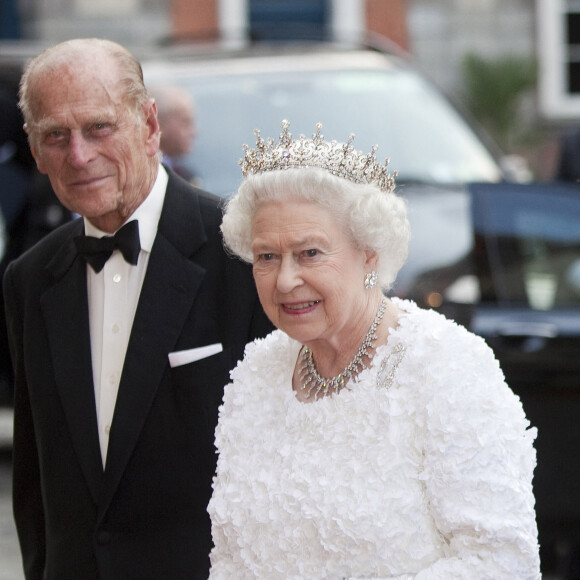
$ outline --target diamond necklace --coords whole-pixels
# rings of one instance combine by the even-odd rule
[[[307,392],[307,398],[309,398],[314,394],[314,400],[332,393],[338,393],[346,384],[349,380],[357,375],[366,367],[363,360],[364,355],[372,358],[369,354],[369,349],[374,347],[373,341],[377,339],[376,330],[382,319],[388,301],[383,297],[375,318],[368,331],[359,349],[352,360],[340,374],[328,379],[321,376],[317,371],[312,351],[306,346],[302,347],[301,355],[302,363],[299,369],[299,374],[302,385],[301,389]]]

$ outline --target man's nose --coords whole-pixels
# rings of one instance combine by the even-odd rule
[[[81,134],[70,134],[69,141],[68,160],[71,165],[75,167],[80,167],[85,165],[94,157],[94,146]]]

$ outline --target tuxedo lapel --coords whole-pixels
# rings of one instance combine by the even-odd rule
[[[168,363],[168,354],[173,350],[205,274],[205,270],[188,258],[206,240],[197,201],[189,192],[185,197],[176,196],[170,181],[156,238],[152,250],[132,329],[116,403],[114,419],[111,430],[100,507],[100,515],[104,513],[114,493],[137,441]]]
[[[55,276],[55,283],[45,291],[41,299],[41,307],[46,323],[51,349],[50,354],[54,371],[57,388],[65,414],[73,445],[83,472],[95,502],[98,500],[102,475],[102,465],[98,437],[92,369],[87,293],[86,288],[86,266],[83,260],[77,259],[71,238],[69,242],[48,266]]]

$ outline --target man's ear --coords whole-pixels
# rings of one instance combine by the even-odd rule
[[[143,106],[143,110],[145,117],[147,130],[146,143],[147,152],[152,157],[158,153],[160,145],[160,137],[161,133],[158,118],[157,106],[153,98],[150,98]]]
[[[47,172],[42,161],[37,148],[33,143],[30,137],[30,133],[26,124],[24,124],[23,127],[24,130],[28,136],[29,144],[31,153],[36,163],[39,172],[43,174],[47,174]]]

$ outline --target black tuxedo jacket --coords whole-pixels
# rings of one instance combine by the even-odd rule
[[[107,463],[103,472],[98,439],[90,346],[85,262],[76,255],[73,239],[83,231],[82,219],[62,226],[9,266],[4,279],[10,348],[15,370],[14,509],[27,580],[191,580],[207,578],[211,545],[210,521],[206,511],[216,459],[213,443],[218,407],[231,370],[242,356],[245,343],[272,330],[259,303],[249,267],[225,254],[218,228],[222,218],[217,198],[195,189],[170,172],[166,198],[132,328],[110,434]],[[168,353],[222,342],[223,352],[197,362],[170,369]]]

